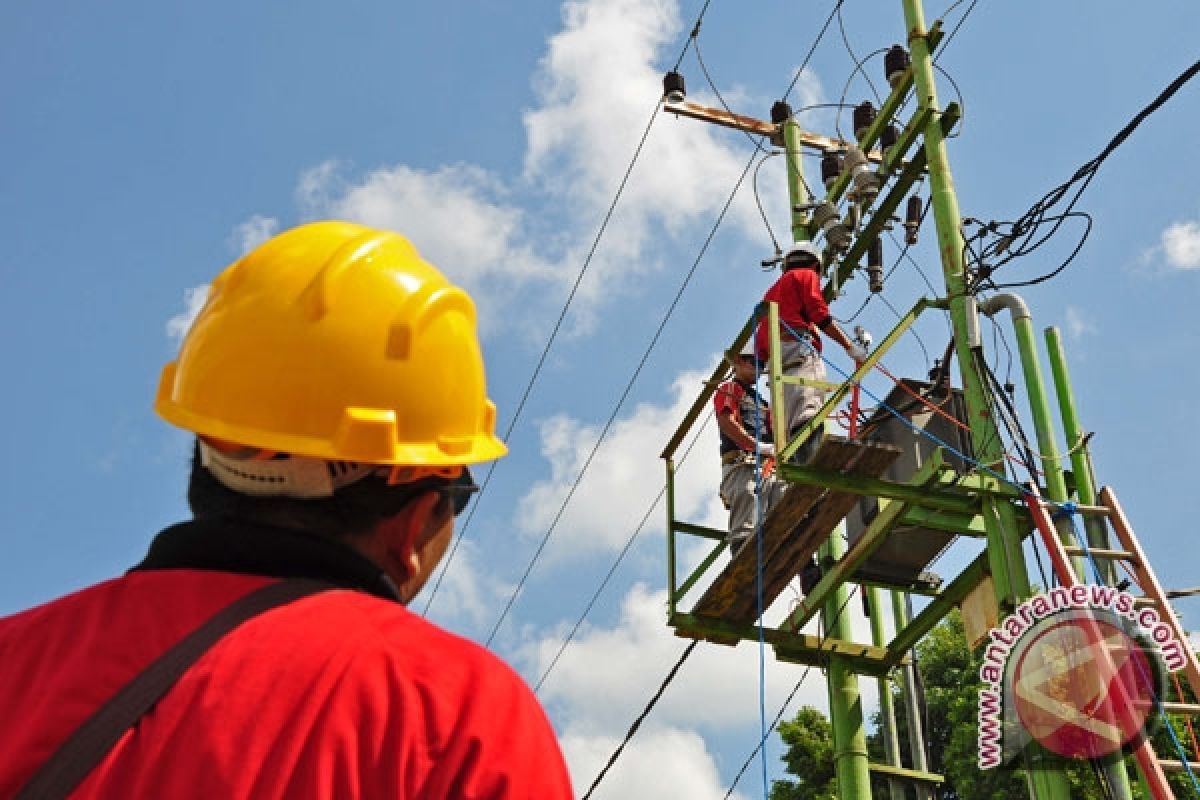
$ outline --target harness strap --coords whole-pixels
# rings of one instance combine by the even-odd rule
[[[123,687],[73,732],[16,795],[16,800],[57,800],[67,797],[107,755],[127,731],[158,702],[194,663],[224,636],[242,623],[266,611],[318,592],[335,588],[332,584],[306,579],[287,579],[266,585],[234,601],[169,649]]]

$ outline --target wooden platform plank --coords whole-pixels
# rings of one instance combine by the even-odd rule
[[[831,491],[818,486],[795,484],[788,489],[782,501],[769,514],[763,525],[764,607],[769,606],[856,502],[857,494]],[[747,543],[697,602],[693,613],[745,623],[753,622],[756,617],[757,603],[755,595],[758,549],[755,536],[751,536]],[[838,436],[827,436],[811,464],[816,467],[861,477],[878,477],[899,456],[899,451],[891,446],[850,441]]]

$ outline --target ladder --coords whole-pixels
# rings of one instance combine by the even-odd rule
[[[1106,486],[1099,494],[1097,506],[1076,506],[1077,510],[1086,514],[1096,514],[1107,520],[1120,545],[1119,549],[1090,548],[1063,544],[1051,521],[1044,502],[1034,489],[1023,496],[1061,584],[1068,588],[1081,583],[1072,566],[1071,557],[1083,556],[1126,563],[1144,596],[1136,602],[1137,607],[1154,607],[1160,621],[1169,627],[1178,646],[1169,654],[1175,666],[1171,672],[1182,672],[1193,691],[1200,698],[1200,664],[1188,642],[1187,636],[1145,554],[1112,489]],[[1200,769],[1200,765],[1159,759],[1152,747],[1148,736],[1133,752],[1147,784],[1156,800],[1169,800],[1175,798],[1164,773]],[[1200,714],[1200,705],[1180,703],[1159,703],[1165,712]]]

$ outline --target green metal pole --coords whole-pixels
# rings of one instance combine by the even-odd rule
[[[975,361],[973,337],[977,331],[978,319],[974,296],[969,295],[963,261],[963,241],[960,228],[961,220],[942,129],[931,50],[921,0],[902,0],[919,108],[932,110],[925,128],[925,148],[930,176],[931,203],[936,225],[949,306],[975,458],[998,472],[1003,470],[1001,441],[989,411],[986,387]],[[1002,609],[1010,610],[1031,591],[1013,506],[986,494],[982,499],[982,510],[988,532],[988,555],[998,601]],[[1070,788],[1062,770],[1044,770],[1035,765],[1032,774],[1038,800],[1070,800]]]
[[[789,118],[781,125],[785,150],[788,190],[791,211],[793,241],[797,241],[810,238],[810,214],[799,208],[813,202],[805,182],[802,157],[801,128],[789,111]]]
[[[1057,328],[1049,327],[1044,332],[1067,445],[1070,456],[1075,487],[1079,502],[1086,505],[1094,505],[1097,496],[1091,459],[1078,416],[1060,334]],[[1102,520],[1088,515],[1084,520],[1090,546],[1108,549],[1110,540]],[[1113,563],[1105,560],[1100,566],[1108,584],[1113,584],[1115,577],[1115,571]]]
[[[1033,417],[1037,445],[1048,499],[1054,502],[1064,502],[1070,499],[1052,422],[1052,418],[1039,357],[1037,351],[1031,315],[1025,302],[1016,294],[1007,293],[992,296],[980,308],[991,316],[1004,307],[1010,311],[1017,341],[1030,410]],[[1074,545],[1071,520],[1058,515],[1053,521],[1059,537],[1066,546]],[[1087,575],[1087,564],[1080,556],[1072,559],[1076,577],[1082,578]]]
[[[668,598],[668,617],[673,616],[677,610],[677,577],[675,528],[674,476],[675,468],[673,459],[666,459],[666,508],[668,519],[667,532]]]
[[[1003,470],[1001,441],[990,413],[986,385],[976,365],[972,341],[978,325],[975,299],[968,293],[963,261],[963,242],[960,228],[961,220],[947,155],[928,36],[921,0],[903,0],[917,99],[921,109],[931,109],[924,131],[924,144],[930,177],[931,203],[935,221],[957,354],[976,459],[999,472]],[[989,521],[988,550],[998,600],[1003,608],[1012,608],[1028,595],[1029,587],[1024,558],[1009,504],[985,499],[985,518]]]
[[[834,747],[834,762],[839,800],[871,800],[870,775],[860,691],[857,676],[847,659],[835,654],[830,656],[827,677]],[[848,587],[843,582],[833,593],[833,597],[826,605],[824,615],[825,630],[834,638],[849,642],[854,637],[848,608],[850,600]],[[846,547],[840,526],[822,548],[833,561],[845,555]]]
[[[923,722],[916,684],[916,671],[911,659],[900,667],[900,683],[905,704],[910,750],[914,770],[928,772]],[[892,591],[892,599],[894,626],[898,632],[909,625],[909,615],[905,593]],[[932,800],[933,793],[929,786],[918,783],[915,788],[917,800]]]
[[[879,697],[881,729],[887,765],[898,767],[902,766],[900,754],[898,732],[892,694],[892,682],[885,676],[880,676],[877,680]],[[869,590],[870,620],[873,644],[878,647],[886,647],[887,643],[883,623],[883,590],[872,586]],[[888,777],[890,800],[905,800],[905,793],[903,787],[898,780]]]
[[[1087,505],[1095,505],[1096,495],[1090,459],[1079,423],[1060,335],[1055,327],[1045,329],[1045,338],[1068,449],[1070,454],[1077,496],[1080,502]],[[1118,800],[1129,800],[1132,796],[1129,775],[1122,760],[1104,766],[1114,797]],[[1090,547],[1108,548],[1110,542],[1102,520],[1089,516],[1084,519],[1086,533]],[[1111,561],[1101,560],[1099,567],[1105,583],[1111,585],[1115,583],[1115,567]],[[1081,568],[1077,562],[1077,572]],[[1032,331],[1028,334],[1032,340]]]

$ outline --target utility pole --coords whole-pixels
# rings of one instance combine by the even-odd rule
[[[1004,451],[998,429],[989,409],[986,384],[975,358],[981,350],[977,304],[969,289],[963,261],[964,242],[961,233],[961,217],[947,155],[930,45],[921,0],[903,0],[918,109],[929,112],[924,132],[924,147],[929,174],[931,203],[936,226],[951,319],[975,459],[999,474],[1003,472]],[[986,493],[982,500],[987,539],[988,559],[999,607],[1007,612],[1032,594],[1013,505]],[[1065,774],[1058,766],[1045,764],[1041,752],[1031,747],[1026,759],[1036,800],[1070,800],[1070,790]]]
[[[847,660],[836,653],[830,655],[826,677],[834,744],[834,764],[840,796],[848,798],[870,798],[870,773],[858,676]],[[793,240],[811,239],[810,219],[807,208],[812,201],[804,177],[801,147],[801,132],[789,106],[782,100],[772,107],[772,121],[781,126],[786,159]],[[823,610],[824,629],[837,639],[852,639],[851,619],[846,612],[850,599],[849,588],[843,582],[831,595]],[[839,526],[820,550],[822,563],[832,563],[843,556],[846,548],[843,525]],[[772,388],[778,414],[782,414],[782,386],[777,382]]]

